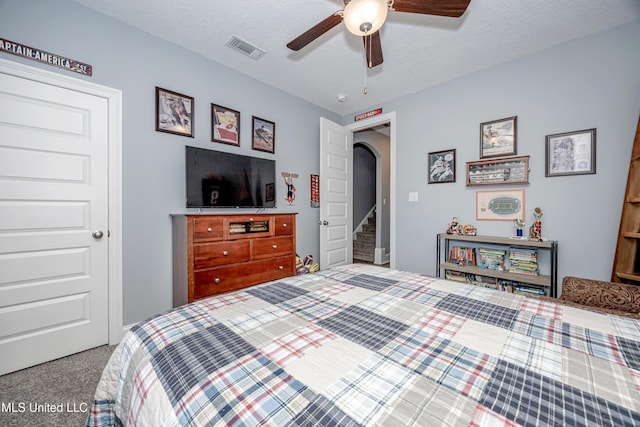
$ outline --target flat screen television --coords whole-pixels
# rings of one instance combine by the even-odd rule
[[[275,160],[265,159],[188,146],[186,146],[186,208],[273,208],[276,204],[276,179]]]

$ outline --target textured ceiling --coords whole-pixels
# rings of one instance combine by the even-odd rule
[[[286,44],[309,28],[343,7],[343,2],[336,0],[292,0],[284,1],[262,0],[219,1],[203,0],[76,0],[77,2],[241,72],[341,115],[373,107],[391,99],[542,50],[605,29],[640,19],[640,0],[472,0],[465,14],[457,19],[405,13],[390,12],[381,34],[384,61],[382,65],[366,71],[362,39],[350,34],[341,23],[297,53],[287,49]],[[232,34],[266,51],[265,55],[257,61],[223,46]],[[338,94],[346,95],[346,102],[338,102]],[[364,94],[365,75],[369,93]]]

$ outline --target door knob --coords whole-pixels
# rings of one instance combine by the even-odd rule
[[[321,225],[325,225],[325,226],[329,224],[329,222],[325,220],[324,221],[320,221],[319,224]]]
[[[104,234],[103,231],[99,230],[97,230],[92,233],[92,237],[97,240],[102,238]]]

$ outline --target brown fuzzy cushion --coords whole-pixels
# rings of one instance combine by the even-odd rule
[[[569,276],[563,277],[561,300],[577,304],[603,309],[603,311],[612,312],[618,311],[631,314],[640,315],[640,286],[581,278]]]

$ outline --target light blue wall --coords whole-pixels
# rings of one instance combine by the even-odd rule
[[[640,111],[640,20],[630,24],[581,39],[381,105],[385,112],[397,111],[397,214],[397,268],[435,274],[435,237],[455,215],[464,223],[475,222],[475,187],[465,188],[465,162],[479,159],[479,122],[518,115],[518,155],[531,155],[530,185],[525,186],[528,225],[535,205],[543,208],[543,235],[560,241],[560,277],[568,273],[607,280],[610,274],[633,137]],[[123,90],[123,139],[124,323],[131,323],[171,307],[171,228],[169,214],[184,212],[184,144],[267,157],[271,155],[250,150],[251,114],[276,121],[276,171],[298,173],[296,206],[288,207],[282,202],[284,183],[278,183],[279,211],[298,212],[298,253],[318,255],[318,210],[309,207],[309,174],[318,173],[319,116],[347,124],[354,115],[338,116],[171,44],[134,29],[67,0],[0,0],[1,37],[86,62],[94,67],[94,77],[73,76]],[[597,127],[597,175],[544,178],[544,135]],[[154,132],[154,91],[155,85],[195,96],[195,139]],[[242,112],[241,148],[210,143],[210,106],[211,101]],[[457,147],[458,162],[457,183],[427,186],[426,167],[427,152]],[[478,222],[481,234],[512,235],[512,223]],[[3,58],[62,73],[68,72],[2,53]],[[420,194],[417,204],[406,201],[409,191]]]
[[[277,171],[298,173],[296,206],[287,206],[284,198],[286,191],[283,181],[279,180],[276,188],[280,212],[298,212],[297,223],[298,232],[297,249],[301,255],[311,254],[318,258],[319,244],[318,229],[319,211],[309,207],[309,175],[319,173],[318,137],[320,115],[339,122],[338,116],[172,44],[151,36],[68,0],[0,0],[0,37],[91,64],[94,76],[86,77],[3,53],[2,58],[69,75],[121,90],[123,94],[123,179],[124,324],[128,324],[170,308],[172,304],[171,229],[170,213],[185,213],[184,148],[185,144],[275,159]],[[195,139],[156,132],[154,122],[155,85],[195,97]],[[212,102],[241,111],[241,148],[210,142],[210,106]],[[251,115],[274,121],[276,125],[275,156],[250,149]]]
[[[543,236],[559,241],[559,276],[578,275],[599,279],[610,278],[633,140],[640,111],[640,20],[629,24],[583,38],[380,105],[385,112],[395,111],[397,115],[397,182],[395,190],[397,197],[397,268],[435,274],[437,233],[443,232],[453,216],[457,216],[462,224],[475,223],[480,234],[508,236],[514,234],[512,222],[475,221],[475,195],[477,190],[525,188],[527,227],[532,223],[534,207],[541,206]],[[530,183],[524,186],[465,187],[466,162],[479,160],[479,123],[511,116],[518,116],[517,155],[530,155]],[[545,135],[597,127],[597,174],[545,178]],[[427,152],[457,148],[457,183],[427,186]],[[419,202],[408,202],[408,192],[418,192]],[[346,125],[356,112],[343,118]]]

